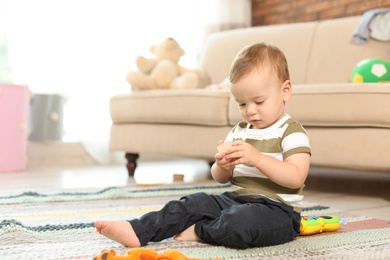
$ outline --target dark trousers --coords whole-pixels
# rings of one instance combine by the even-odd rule
[[[150,241],[156,242],[171,237],[183,231],[195,223],[195,231],[197,235],[202,241],[210,244],[219,245],[235,248],[261,247],[285,243],[291,241],[300,234],[300,214],[293,211],[293,207],[265,198],[254,198],[242,196],[237,196],[227,192],[220,195],[212,195],[201,192],[182,197],[180,200],[174,200],[169,202],[159,211],[151,212],[144,215],[138,219],[131,220],[130,223],[138,237],[142,246],[146,245]]]

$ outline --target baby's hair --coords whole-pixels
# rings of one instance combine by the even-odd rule
[[[277,77],[283,82],[290,79],[289,75],[289,71],[287,61],[284,54],[280,49],[275,46],[269,44],[263,43],[257,43],[247,46],[240,51],[233,62],[230,71],[230,76],[229,78],[231,83],[235,83],[239,80],[244,76],[251,72],[254,68],[261,67],[269,66],[273,71],[277,73]]]

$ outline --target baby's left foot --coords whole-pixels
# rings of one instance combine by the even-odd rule
[[[181,233],[178,234],[174,236],[174,239],[177,241],[183,242],[186,241],[200,241],[199,237],[196,235],[195,230],[195,225],[192,225]]]
[[[101,234],[128,247],[132,248],[141,246],[140,242],[134,230],[131,225],[129,221],[96,221],[95,224],[96,230]]]

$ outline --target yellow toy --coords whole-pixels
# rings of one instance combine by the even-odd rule
[[[127,256],[116,256],[116,252],[113,250],[104,250],[97,256],[92,259],[97,260],[203,260],[199,258],[189,258],[187,257],[177,250],[170,249],[159,255],[156,251],[150,249],[144,248],[134,248],[129,250]],[[213,259],[216,260],[222,260],[220,259]]]
[[[136,65],[139,71],[132,71],[127,74],[127,81],[134,89],[138,90],[161,89],[191,89],[200,87],[204,87],[207,83],[200,70],[192,69],[192,70],[179,65],[179,60],[186,52],[181,48],[176,40],[172,38],[168,38],[157,45],[150,46],[150,51],[154,57],[148,58],[142,56],[136,57]]]
[[[340,227],[340,223],[341,221],[339,217],[335,216],[309,216],[305,215],[301,217],[300,231],[300,235],[310,235],[323,232],[335,231]]]

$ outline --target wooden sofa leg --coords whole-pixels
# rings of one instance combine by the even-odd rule
[[[134,173],[137,166],[137,164],[136,162],[139,157],[139,154],[131,153],[127,153],[126,152],[125,157],[127,160],[127,168],[129,176],[134,176]]]

